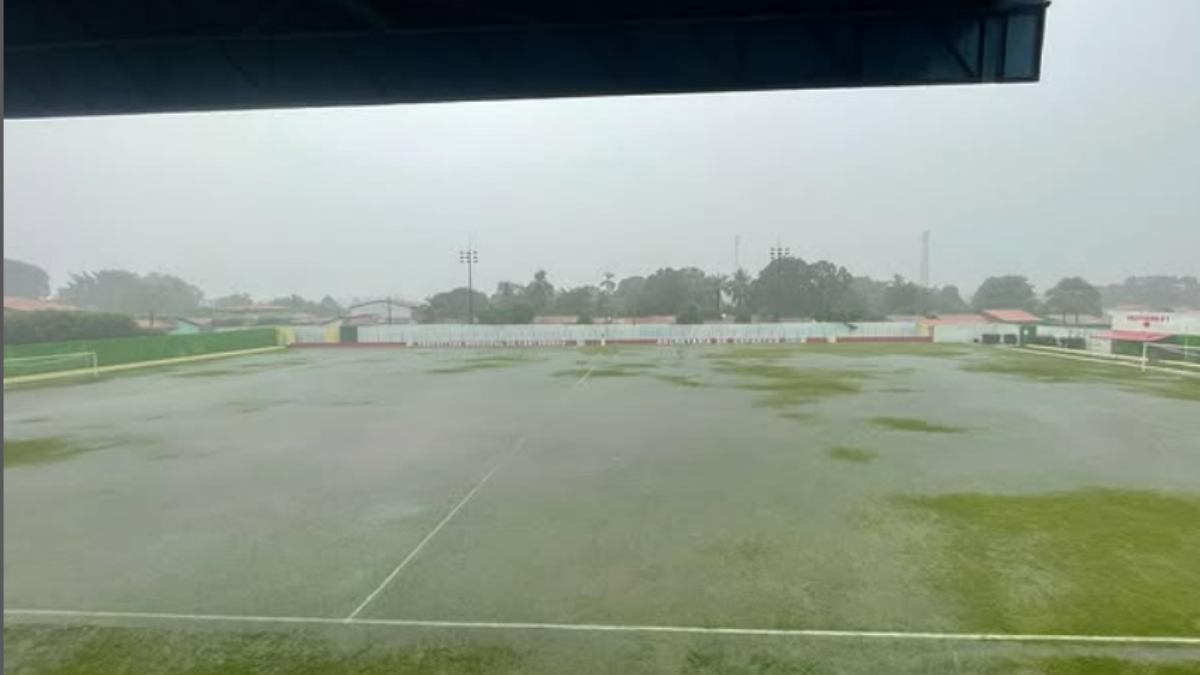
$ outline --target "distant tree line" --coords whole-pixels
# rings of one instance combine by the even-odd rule
[[[5,257],[4,262],[4,275],[3,280],[4,294],[7,295],[38,300],[44,299],[50,295],[50,277],[42,268],[29,263]]]
[[[542,269],[527,283],[500,281],[492,295],[460,287],[431,296],[417,312],[418,321],[431,323],[466,322],[472,307],[478,323],[511,324],[531,323],[537,316],[562,315],[586,323],[621,317],[673,316],[679,324],[731,318],[739,322],[793,319],[846,322],[884,319],[889,316],[931,316],[997,309],[1022,309],[1036,313],[1060,314],[1067,318],[1100,314],[1101,294],[1083,278],[1065,278],[1040,297],[1029,279],[1018,275],[987,278],[968,303],[955,285],[926,288],[898,275],[888,282],[856,276],[844,267],[828,261],[808,262],[797,257],[777,258],[754,275],[741,268],[731,275],[709,273],[694,267],[660,269],[647,276],[633,276],[618,280],[609,272],[595,284],[557,289]]]
[[[187,316],[196,312],[202,305],[204,294],[199,288],[173,275],[154,273],[143,275],[124,270],[99,270],[101,271],[72,274],[66,286],[58,290],[58,301],[80,308],[132,315],[174,315]]]
[[[54,294],[54,300],[81,309],[96,312],[108,312],[140,317],[155,316],[204,317],[216,310],[243,309],[258,304],[248,293],[237,293],[208,300],[200,288],[174,275],[158,273],[141,274],[121,269],[107,269],[72,274],[65,285]],[[41,300],[51,297],[50,276],[37,265],[13,259],[4,258],[4,287],[6,295]],[[319,317],[336,317],[344,310],[330,295],[318,300],[310,300],[295,294],[272,299],[261,304],[282,307],[289,311],[309,313]]]
[[[35,312],[4,312],[3,337],[5,344],[21,344],[115,338],[162,334],[157,331],[140,328],[129,315],[99,312],[65,311],[39,311]]]
[[[696,267],[668,268],[620,279],[608,272],[594,284],[557,289],[544,270],[538,270],[528,282],[501,281],[491,294],[459,288],[432,295],[415,314],[421,322],[467,322],[472,304],[477,323],[528,324],[541,315],[566,315],[584,323],[620,317],[672,316],[682,324],[725,318],[743,322],[806,319],[822,321],[862,321],[894,316],[940,315],[1011,307],[1065,318],[1099,314],[1104,306],[1135,305],[1157,309],[1200,308],[1200,283],[1195,276],[1142,276],[1097,288],[1080,277],[1066,277],[1041,295],[1026,277],[1012,275],[987,278],[967,302],[955,285],[927,288],[897,275],[886,282],[852,274],[847,268],[828,261],[809,262],[792,256],[772,261],[754,275],[742,268],[730,275],[708,272]],[[125,270],[113,269],[73,274],[53,299],[82,309],[138,316],[201,316],[256,305],[250,294],[238,293],[207,300],[201,288],[170,274],[152,273],[143,275]],[[49,276],[36,264],[5,258],[5,294],[37,299],[51,297]],[[330,296],[314,301],[293,294],[262,303],[322,317],[336,317],[346,310]]]
[[[1104,306],[1111,307],[1124,305],[1143,306],[1158,310],[1166,310],[1182,308],[1200,309],[1200,280],[1195,276],[1178,276],[1157,275],[1149,276],[1130,277],[1122,282],[1099,287]]]

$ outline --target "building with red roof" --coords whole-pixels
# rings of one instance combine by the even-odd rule
[[[1037,324],[1042,322],[1042,318],[1020,309],[995,309],[982,311],[983,316],[992,322],[996,323],[1019,324]]]

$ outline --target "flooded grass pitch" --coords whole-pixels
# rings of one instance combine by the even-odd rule
[[[767,345],[620,349],[294,351],[63,386],[8,390],[5,403],[5,666],[17,673],[284,673],[594,673],[992,673],[1019,675],[1196,673],[1200,645],[998,643],[869,637],[875,631],[947,635],[966,633],[1200,638],[1200,527],[1200,415],[1187,380],[977,347],[926,345]],[[837,639],[803,634],[830,629],[847,632]],[[675,635],[637,627],[696,630]]]

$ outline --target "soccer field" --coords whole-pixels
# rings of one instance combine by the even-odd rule
[[[828,344],[502,350],[330,349],[304,350],[5,392],[5,671],[16,673],[849,673],[1174,674],[1200,672],[1200,380],[1002,349],[928,344]]]

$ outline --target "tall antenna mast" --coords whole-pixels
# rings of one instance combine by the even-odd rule
[[[922,288],[928,289],[930,286],[930,235],[929,231],[923,231],[921,237],[921,256],[920,277],[919,281]]]

